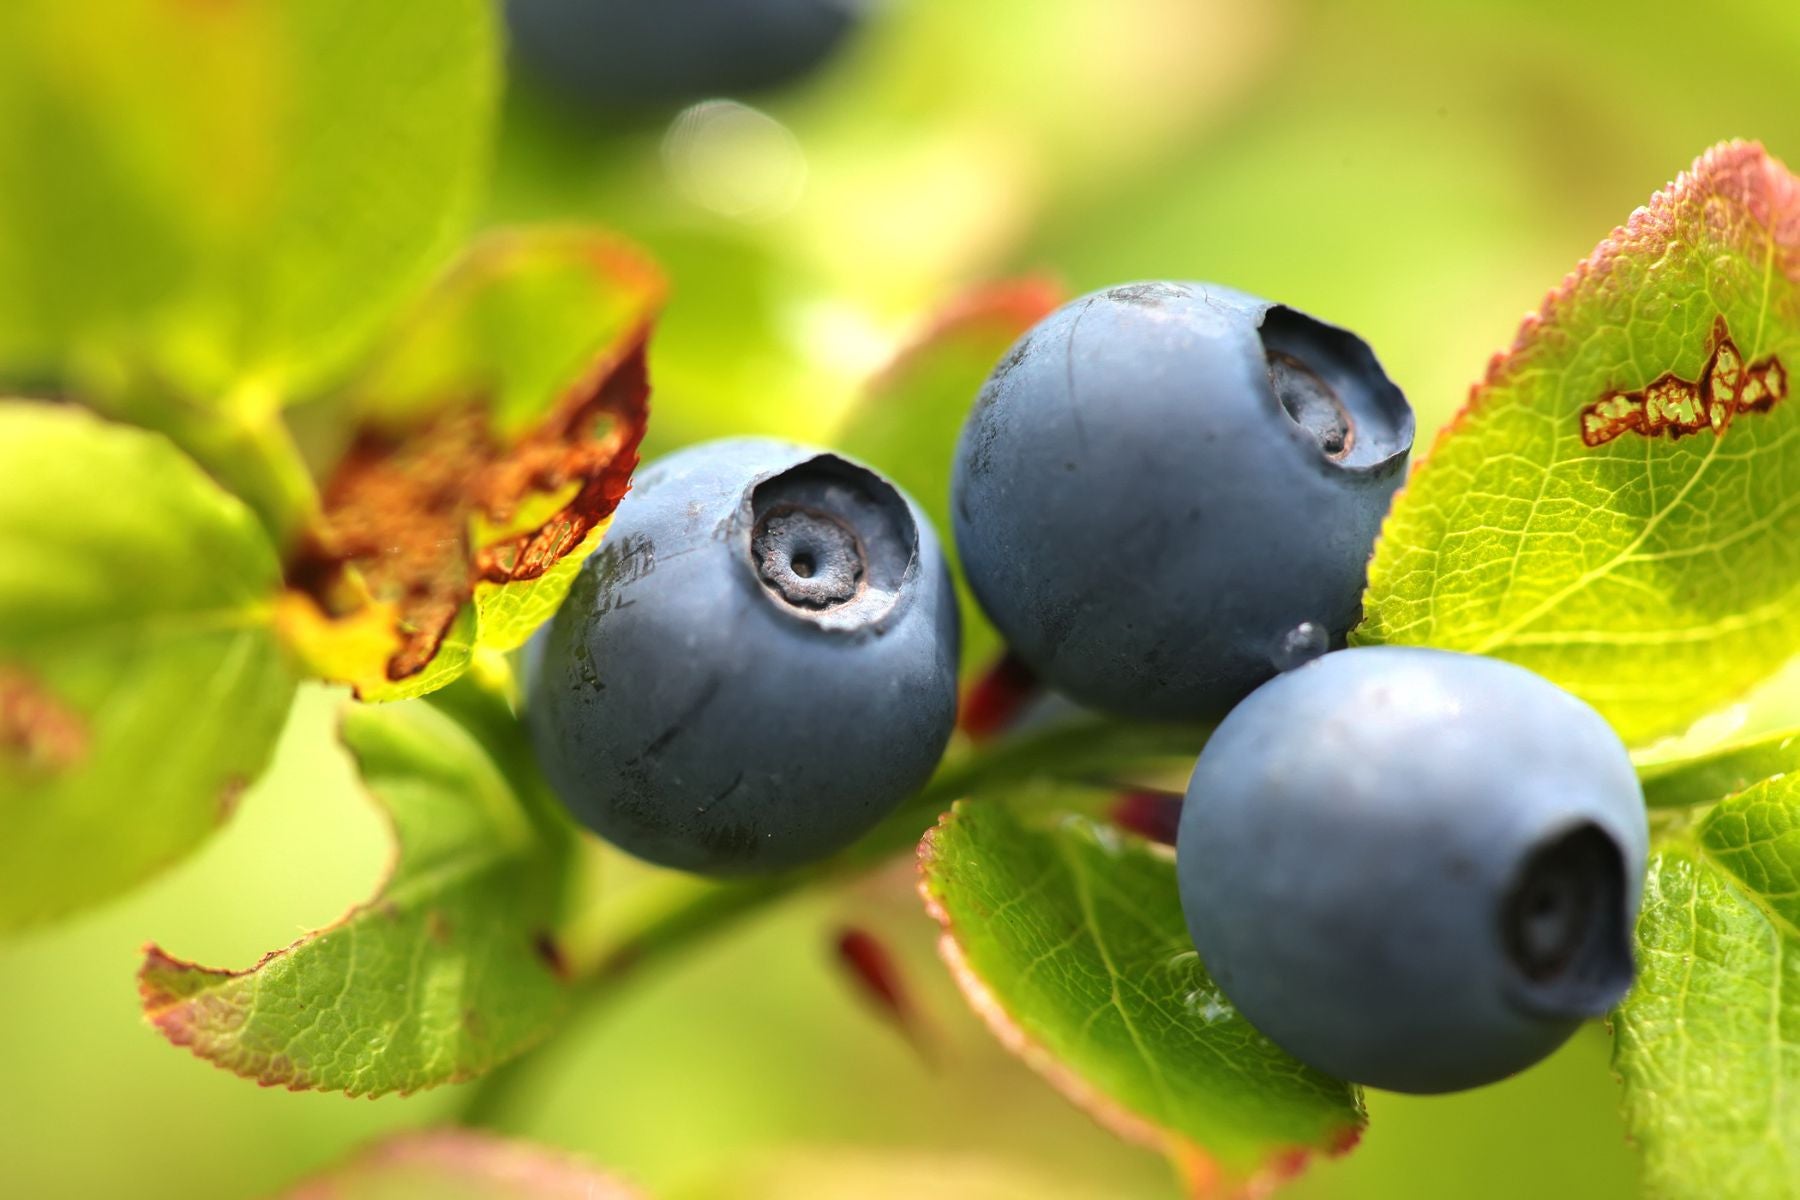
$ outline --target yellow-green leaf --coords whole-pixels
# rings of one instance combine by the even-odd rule
[[[272,626],[280,576],[276,553],[253,515],[160,435],[108,423],[73,407],[0,401],[0,830],[0,930],[32,924],[110,897],[180,859],[213,830],[268,761],[297,683]]]
[[[60,374],[97,354],[167,378],[195,397],[219,401],[245,381],[283,393],[343,358],[448,246],[467,216],[484,168],[497,76],[495,24],[487,0],[266,0],[256,3],[182,3],[171,0],[10,0],[0,7],[0,205],[0,368]]]
[[[1690,756],[1639,766],[1639,773],[1647,805],[1653,808],[1691,807],[1712,804],[1720,798],[1782,773],[1800,762],[1800,731],[1785,729],[1727,742]]]
[[[1740,695],[1800,650],[1800,404],[1789,393],[1787,370],[1800,368],[1800,181],[1754,144],[1732,143],[1712,150],[1600,245],[1525,323],[1396,500],[1373,559],[1359,642],[1423,644],[1502,657],[1532,668],[1592,703],[1635,745],[1682,728]]]
[[[1640,979],[1615,1017],[1615,1067],[1624,1080],[1627,1125],[1645,1155],[1646,1193],[1661,1200],[1706,1200],[1724,1196],[1768,1200],[1800,1196],[1800,1107],[1790,1098],[1800,1094],[1800,775],[1763,781],[1721,802],[1693,828],[1664,839],[1653,856],[1638,933]]]

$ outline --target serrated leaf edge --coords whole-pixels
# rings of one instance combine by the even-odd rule
[[[1732,139],[1714,145],[1632,212],[1625,222],[1617,226],[1554,287],[1547,292],[1539,307],[1523,316],[1511,342],[1491,355],[1482,377],[1472,384],[1463,405],[1433,436],[1430,451],[1422,457],[1415,456],[1402,489],[1393,497],[1371,553],[1371,563],[1379,556],[1380,547],[1401,504],[1405,488],[1432,466],[1444,444],[1460,434],[1481,409],[1486,396],[1506,381],[1508,362],[1527,349],[1541,328],[1554,322],[1577,288],[1591,278],[1608,273],[1624,244],[1658,226],[1668,226],[1673,205],[1701,178],[1753,163],[1785,174],[1785,169],[1769,154],[1759,140]]]
[[[264,953],[249,967],[238,969],[210,967],[169,954],[153,941],[144,944],[137,976],[137,988],[144,1017],[168,1042],[215,1068],[267,1088],[279,1087],[291,1092],[332,1092],[375,1099],[385,1095],[409,1096],[426,1089],[462,1083],[479,1078],[484,1072],[458,1070],[442,1079],[419,1087],[360,1093],[314,1086],[296,1071],[284,1078],[247,1075],[212,1057],[196,1044],[192,1032],[172,1020],[173,1013],[193,998],[176,996],[154,986],[149,977],[159,970],[191,972],[215,983],[251,976],[313,941],[343,928],[365,914],[378,911],[399,867],[402,850],[398,827],[390,810],[359,777],[360,789],[390,833],[387,860],[369,898],[351,905],[340,917],[300,936],[285,946]],[[543,951],[548,966],[559,979],[568,979],[561,953],[552,942]],[[551,1035],[555,1025],[545,1025],[535,1036],[522,1040],[512,1055],[518,1057]],[[339,719],[339,744],[344,744],[342,713]]]

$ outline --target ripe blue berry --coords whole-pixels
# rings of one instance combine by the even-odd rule
[[[859,22],[866,0],[508,0],[506,11],[513,52],[524,65],[560,91],[600,108],[626,109],[657,106],[722,95],[742,95],[785,84],[813,70],[831,54]]]
[[[1486,1084],[1527,1067],[1559,1046],[1584,1019],[1601,1015],[1622,998],[1633,979],[1631,936],[1642,892],[1648,837],[1641,789],[1626,750],[1597,712],[1535,674],[1502,661],[1427,649],[1374,647],[1331,653],[1264,684],[1223,721],[1199,758],[1186,799],[1178,836],[1178,870],[1184,912],[1196,947],[1214,980],[1252,1025],[1294,1056],[1332,1075],[1396,1091],[1442,1092]]]
[[[816,860],[852,842],[926,781],[944,749],[954,721],[959,628],[955,599],[941,552],[927,521],[899,491],[868,469],[835,455],[765,439],[734,439],[687,448],[646,470],[619,507],[602,547],[583,566],[561,610],[531,646],[526,718],[545,774],[574,813],[604,838],[647,860],[696,872],[728,874],[777,870]]]
[[[963,429],[955,467],[953,516],[956,541],[972,591],[1014,650],[1048,683],[1085,705],[1127,715],[1163,718],[1214,718],[1314,642],[1338,646],[1358,618],[1367,560],[1411,447],[1414,423],[1408,405],[1360,338],[1289,308],[1210,284],[1147,283],[1109,289],[1074,301],[1030,330],[994,370]]]

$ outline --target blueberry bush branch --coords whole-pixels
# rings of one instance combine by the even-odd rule
[[[1105,718],[1084,717],[978,747],[958,746],[933,779],[866,836],[831,860],[801,870],[740,880],[705,880],[680,875],[654,881],[648,897],[636,896],[628,911],[602,927],[591,944],[574,948],[577,959],[590,964],[574,985],[576,1012],[603,1006],[635,978],[681,955],[703,949],[706,943],[802,889],[828,885],[879,867],[910,851],[942,813],[958,800],[1014,791],[1024,780],[1041,779],[1105,785],[1136,777],[1165,774],[1190,758],[1206,737],[1202,727],[1124,722]],[[500,1068],[471,1087],[458,1116],[466,1124],[503,1128],[526,1091],[525,1079],[553,1054],[550,1043]]]

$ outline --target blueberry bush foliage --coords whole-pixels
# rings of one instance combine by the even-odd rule
[[[257,1084],[375,1097],[484,1077],[503,1088],[514,1065],[637,969],[730,929],[786,894],[917,853],[921,894],[950,972],[998,1038],[1111,1131],[1167,1156],[1192,1195],[1260,1194],[1317,1155],[1348,1152],[1366,1123],[1360,1091],[1291,1061],[1231,1010],[1186,942],[1169,849],[1106,817],[1119,780],[1178,780],[1206,732],[1081,716],[1000,736],[959,736],[932,784],[861,843],[825,865],[753,882],[671,881],[667,902],[610,922],[589,920],[591,857],[532,767],[514,712],[509,655],[554,608],[629,484],[647,424],[665,287],[655,262],[600,228],[518,226],[468,239],[499,83],[496,30],[486,0],[209,5],[25,0],[0,7],[0,176],[36,181],[0,195],[0,650],[0,930],[39,926],[128,890],[193,852],[261,773],[298,687],[346,685],[340,739],[393,832],[394,861],[378,892],[339,920],[247,966],[207,967],[152,945],[136,977],[144,1017],[171,1044]],[[1800,649],[1800,408],[1785,373],[1800,364],[1800,182],[1755,144],[1717,146],[1600,243],[1523,324],[1410,478],[1378,543],[1358,640],[1471,650],[1523,663],[1595,704],[1639,752],[1656,834],[1634,991],[1610,1020],[1626,1118],[1657,1196],[1786,1195],[1800,1176],[1800,976],[1800,739],[1775,728],[1723,744],[1673,736],[1743,700]],[[1011,341],[1061,299],[1051,283],[1018,280],[950,302],[845,415],[834,443],[883,469],[943,522],[953,441],[972,394]],[[634,1195],[551,1151],[500,1142],[471,1129],[419,1134],[371,1148],[318,1185],[383,1196],[453,1173],[470,1194]],[[967,598],[967,681],[975,687],[1001,648]],[[462,1123],[479,1127],[489,1092],[477,1090]]]

